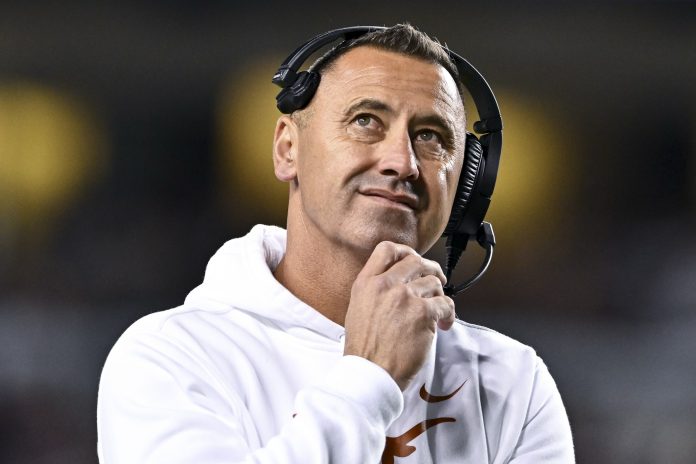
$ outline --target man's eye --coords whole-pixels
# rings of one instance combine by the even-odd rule
[[[425,142],[438,141],[438,136],[435,132],[431,131],[423,131],[419,133],[418,133],[416,137],[419,141]]]
[[[365,127],[369,126],[372,121],[373,120],[371,116],[367,115],[361,115],[355,118],[355,122],[360,126]]]

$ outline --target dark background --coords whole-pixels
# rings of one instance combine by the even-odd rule
[[[218,1],[0,2],[0,463],[96,463],[96,397],[100,369],[110,348],[127,325],[146,313],[177,306],[202,279],[206,261],[225,240],[244,234],[256,222],[284,225],[285,186],[273,179],[270,154],[275,111],[270,78],[281,59],[305,39],[331,28],[359,24],[390,25],[404,20],[437,37],[471,61],[484,74],[498,96],[506,126],[502,166],[490,216],[499,240],[492,268],[480,284],[457,299],[459,317],[497,329],[535,347],[550,367],[567,405],[580,463],[692,463],[696,454],[696,220],[696,7],[692,2],[620,1],[597,3],[547,2],[383,2],[358,0],[337,5],[301,1],[246,4]],[[461,266],[460,279],[477,266],[482,253],[472,248]],[[432,256],[441,259],[441,244]]]

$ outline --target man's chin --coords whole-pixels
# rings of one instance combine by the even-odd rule
[[[423,247],[427,247],[433,243],[425,243],[422,239],[422,231],[419,235],[418,219],[412,215],[398,214],[387,209],[363,209],[360,214],[352,212],[347,215],[335,237],[341,242],[342,246],[346,246],[361,254],[370,255],[378,244],[384,241],[388,241],[409,246],[420,253],[425,251]],[[435,242],[439,237],[436,237],[431,241]]]
[[[354,248],[370,255],[378,244],[384,241],[388,241],[405,245],[415,249],[419,248],[414,232],[396,228],[380,228],[382,229],[361,231],[355,234],[351,241]]]

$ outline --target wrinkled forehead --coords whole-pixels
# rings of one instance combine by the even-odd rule
[[[354,93],[383,91],[387,93],[397,94],[406,100],[422,99],[427,98],[432,100],[434,105],[464,119],[464,107],[459,87],[450,73],[441,65],[421,58],[369,46],[362,46],[351,50],[337,58],[335,62],[322,73],[322,82],[319,88],[320,94],[323,86],[326,94],[335,99]]]

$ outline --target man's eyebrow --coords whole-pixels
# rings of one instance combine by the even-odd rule
[[[392,113],[395,111],[388,104],[382,101],[374,99],[369,98],[365,98],[358,101],[349,107],[345,112],[346,115],[350,115],[360,111],[368,110],[377,111],[383,111]]]
[[[454,124],[443,117],[439,115],[435,114],[431,114],[418,117],[416,117],[412,122],[413,125],[418,126],[424,125],[425,126],[434,126],[440,128],[444,132],[443,136],[444,135],[451,138],[454,137],[455,129]]]
[[[450,139],[454,139],[455,128],[452,122],[438,114],[427,114],[425,115],[416,117],[411,123],[416,126],[427,125],[438,127],[443,131],[443,135]],[[374,111],[382,111],[394,114],[395,110],[385,102],[376,99],[368,98],[364,98],[351,105],[344,113],[347,117],[361,111],[369,110]]]

